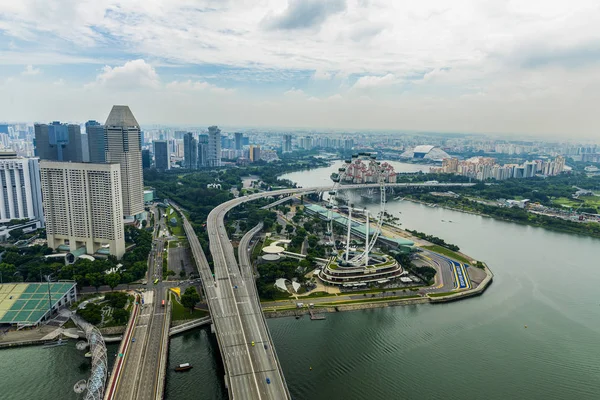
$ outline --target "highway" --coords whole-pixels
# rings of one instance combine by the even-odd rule
[[[226,373],[225,379],[231,399],[272,399],[276,400],[289,399],[290,395],[285,382],[259,302],[252,273],[241,274],[232,246],[225,229],[224,218],[228,211],[245,202],[265,197],[327,191],[332,187],[317,187],[285,189],[243,196],[224,203],[214,208],[206,219],[210,250],[214,265],[214,277],[211,271],[203,251],[193,229],[177,205],[172,204],[182,216],[185,231],[200,274],[214,325],[218,342]],[[475,184],[415,183],[388,184],[388,186],[446,187],[461,186],[471,186]],[[344,185],[344,189],[358,189],[380,186],[377,184],[362,184],[358,185]],[[243,260],[246,272],[247,261]]]
[[[164,384],[164,371],[166,367],[166,352],[168,344],[168,320],[167,313],[170,309],[167,304],[163,308],[162,299],[167,303],[166,289],[161,282],[157,286],[153,284],[154,279],[162,280],[162,266],[165,243],[164,234],[165,225],[162,216],[155,219],[154,241],[152,250],[149,257],[147,280],[148,291],[143,294],[143,303],[141,312],[136,321],[130,345],[125,357],[123,368],[117,384],[114,398],[118,400],[151,399],[162,399]]]

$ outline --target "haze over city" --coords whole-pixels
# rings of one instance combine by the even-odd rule
[[[600,33],[600,10],[596,1],[486,1],[457,1],[450,8],[445,1],[401,2],[356,0],[264,1],[252,4],[236,1],[171,1],[160,4],[135,1],[45,1],[42,8],[36,1],[0,2],[0,118],[4,121],[81,121],[104,118],[110,104],[129,104],[143,124],[216,124],[244,126],[308,127],[352,130],[371,129],[498,133],[579,139],[595,137],[598,119],[595,109],[600,81],[597,38]]]

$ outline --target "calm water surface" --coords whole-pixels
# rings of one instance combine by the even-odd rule
[[[387,211],[399,216],[404,227],[434,234],[460,246],[463,251],[488,263],[495,275],[494,282],[483,296],[443,305],[419,305],[330,314],[325,321],[282,318],[268,321],[291,393],[297,400],[370,399],[600,399],[600,300],[597,287],[600,279],[597,257],[600,247],[600,240],[562,234],[408,202],[389,202]],[[0,386],[3,399],[37,398],[41,399],[74,398],[71,386],[83,373],[76,372],[84,357],[73,348],[42,349],[32,347],[0,351]],[[215,340],[208,329],[200,329],[171,339],[166,390],[166,399],[226,399],[222,385],[222,372]],[[333,167],[284,175],[302,186],[330,183],[328,175],[339,167]],[[191,362],[195,367],[187,373],[175,374],[171,369],[181,362]]]

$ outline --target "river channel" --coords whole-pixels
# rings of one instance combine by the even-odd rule
[[[600,399],[600,300],[597,287],[600,277],[597,258],[600,240],[559,233],[404,201],[389,201],[387,211],[399,217],[404,227],[433,234],[459,246],[463,252],[487,262],[495,275],[493,284],[482,296],[448,304],[406,306],[331,314],[323,321],[287,318],[269,319],[268,323],[293,398],[298,400],[371,399]],[[200,329],[171,339],[165,399],[226,399],[215,340],[208,329]],[[0,351],[0,388],[18,391],[20,395],[1,398],[59,398],[50,394],[65,393],[82,373],[50,372],[55,369],[77,371],[80,357],[60,355],[62,348],[45,350],[33,347]],[[338,165],[283,175],[302,186],[330,183],[328,176]],[[170,370],[179,362],[191,362],[195,367],[188,373],[176,374]],[[47,390],[54,385],[66,387],[61,392]],[[405,173],[420,166],[407,165]],[[20,364],[19,373],[13,372],[15,363]],[[367,205],[375,211],[379,205]]]

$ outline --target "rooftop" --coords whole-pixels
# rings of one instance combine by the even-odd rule
[[[75,282],[60,282],[58,283],[20,283],[0,284],[0,324],[36,324],[49,310],[49,300],[48,285],[50,289],[50,297],[53,308],[59,300],[75,286]]]

